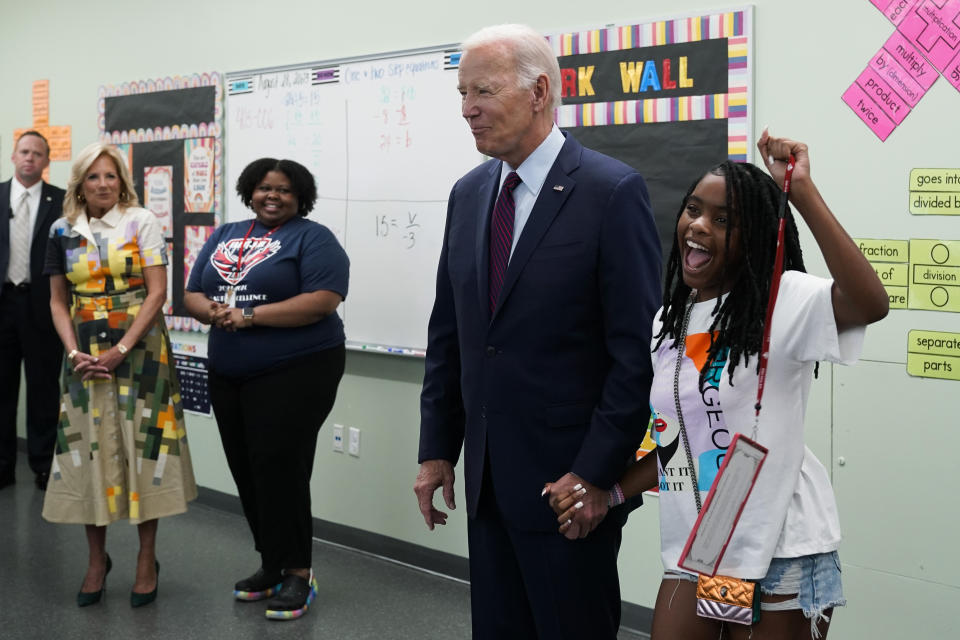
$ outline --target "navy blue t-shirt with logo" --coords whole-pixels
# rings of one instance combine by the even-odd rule
[[[321,290],[333,291],[345,299],[348,287],[349,259],[333,234],[321,224],[296,216],[274,230],[255,221],[246,243],[242,241],[250,228],[250,220],[225,224],[216,229],[204,245],[190,274],[185,290],[202,293],[209,299],[224,303],[230,285],[235,289],[235,305],[240,308],[279,302],[300,294]],[[345,340],[343,325],[338,313],[333,313],[318,322],[300,327],[281,328],[257,326],[230,332],[211,327],[208,348],[209,368],[222,375],[242,377],[268,370],[305,355],[342,344]],[[241,268],[236,270],[241,254],[243,244]]]

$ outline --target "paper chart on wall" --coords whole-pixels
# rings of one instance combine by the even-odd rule
[[[960,0],[870,0],[872,4],[884,14],[897,29],[869,62],[864,70],[843,94],[842,99],[882,142],[900,125],[941,74],[960,92]]]

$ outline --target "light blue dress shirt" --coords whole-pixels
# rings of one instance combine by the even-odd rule
[[[522,181],[514,190],[515,214],[511,253],[511,257],[549,171],[555,162],[564,143],[565,139],[555,123],[549,134],[540,144],[521,164],[518,168],[513,168],[504,162],[501,169],[500,184],[501,189],[506,176],[515,169]]]

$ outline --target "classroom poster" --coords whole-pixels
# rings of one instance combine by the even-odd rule
[[[202,331],[205,327],[187,315],[183,306],[185,274],[189,272],[186,228],[191,226],[190,243],[208,235],[221,219],[223,101],[221,74],[214,72],[131,82],[100,87],[98,100],[100,140],[117,146],[134,177],[140,201],[160,219],[165,235],[170,241],[168,279],[168,300],[164,308],[168,327],[188,331]]]
[[[173,309],[172,305],[173,295],[173,279],[169,262],[166,268],[167,273],[166,282],[167,296],[162,309],[163,314],[168,317],[172,315]],[[173,243],[169,241],[167,243],[167,252],[168,260],[172,262]]]
[[[115,144],[114,146],[123,158],[127,170],[132,174],[133,168],[132,150],[132,145],[128,143],[124,144]]]
[[[173,233],[172,216],[173,205],[172,200],[173,170],[172,165],[153,167],[145,167],[144,172],[143,188],[144,194],[144,207],[150,210],[160,223],[164,237],[172,237]]]
[[[184,141],[184,207],[186,212],[208,212],[213,210],[214,190],[214,138],[192,138]]]
[[[191,271],[196,262],[197,257],[204,245],[207,239],[212,235],[213,227],[204,225],[205,226],[184,226],[184,273],[183,271],[184,283],[188,280]]]

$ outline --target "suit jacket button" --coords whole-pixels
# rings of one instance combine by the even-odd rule
[[[485,350],[485,353],[487,357],[493,357],[496,355],[496,351],[495,347],[491,346],[487,346]]]

